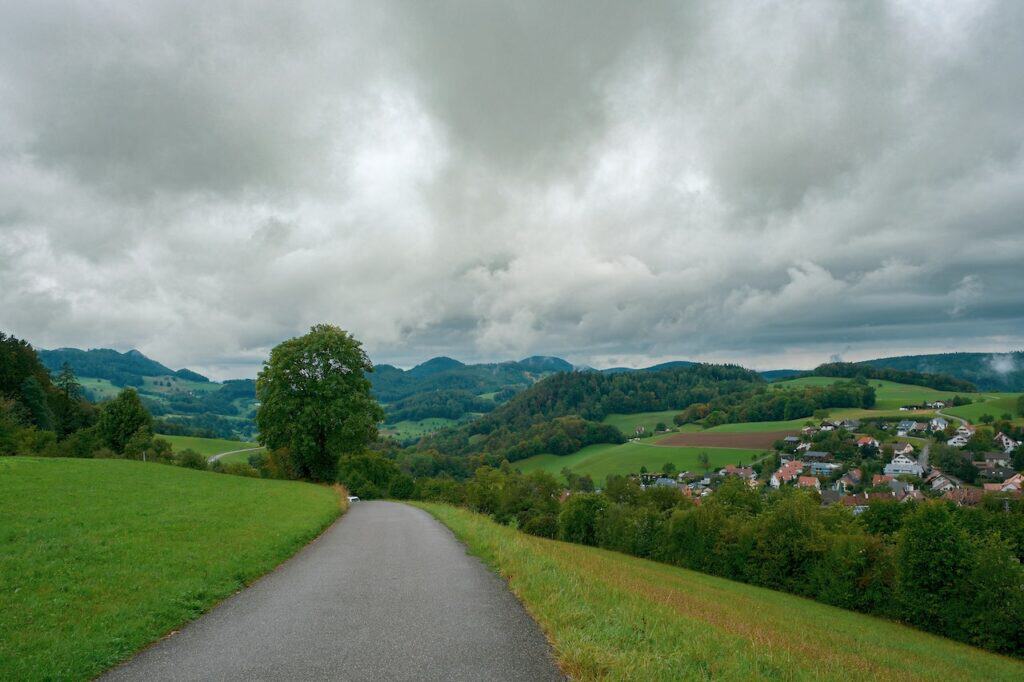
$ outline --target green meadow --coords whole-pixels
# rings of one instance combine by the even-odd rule
[[[340,512],[338,492],[330,488],[297,482],[256,479],[197,471],[173,466],[122,460],[0,458],[0,596],[0,680],[88,680],[203,612],[279,564],[322,531]]]
[[[461,421],[445,418],[437,417],[414,421],[408,420],[386,425],[380,428],[381,434],[403,441],[424,436],[449,426],[458,425]]]
[[[561,669],[570,679],[660,681],[691,680],[1024,680],[1024,663],[877,618],[836,608],[795,596],[603,550],[526,535],[471,512],[439,504],[419,504],[454,531],[455,536],[505,580],[547,635]]]
[[[186,449],[191,449],[207,457],[226,452],[250,448],[258,447],[258,443],[212,438],[206,438],[187,436],[177,436],[158,434],[156,436],[170,442],[174,451],[179,452]],[[243,460],[251,453],[244,453]]]
[[[1010,414],[1016,423],[1024,422],[1024,415],[1017,414],[1017,402],[1022,393],[984,393],[982,394],[972,394],[971,398],[978,400],[972,404],[942,409],[944,413],[964,418],[973,423],[977,423],[982,415],[988,414],[997,419],[1001,418],[1003,414]]]
[[[681,412],[681,410],[668,410],[664,411],[645,412],[629,414],[610,414],[603,419],[603,423],[615,426],[625,437],[635,437],[637,426],[643,426],[647,433],[653,433],[657,424],[662,423],[669,428],[675,428],[673,417]]]
[[[702,467],[698,459],[702,452],[707,452],[711,469],[720,468],[728,464],[749,464],[762,456],[765,452],[755,449],[673,446],[658,446],[648,441],[620,444],[600,444],[589,446],[569,455],[540,454],[512,463],[512,467],[527,473],[537,470],[544,470],[560,478],[562,469],[567,468],[580,475],[589,474],[600,487],[608,476],[638,473],[643,465],[651,472],[659,472],[666,463],[672,462],[679,471],[690,470],[700,471]]]
[[[918,386],[879,380],[870,380],[869,384],[876,389],[876,410],[897,410],[901,406],[951,398],[955,393]],[[771,384],[772,388],[810,386],[824,386],[845,380],[840,378],[812,376],[778,382]]]

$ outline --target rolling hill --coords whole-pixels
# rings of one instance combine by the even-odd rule
[[[1024,391],[1024,350],[1005,353],[954,353],[902,356],[876,359],[861,362],[857,364],[911,371],[945,374],[974,383],[981,391],[1012,392]]]

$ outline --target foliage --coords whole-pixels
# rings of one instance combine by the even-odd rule
[[[896,383],[916,385],[944,391],[976,392],[977,388],[969,381],[955,378],[947,374],[935,374],[910,370],[895,369],[890,366],[880,367],[868,364],[843,363],[826,363],[804,374],[804,376],[821,376],[891,381]]]
[[[389,424],[406,420],[416,421],[432,417],[458,419],[468,413],[486,413],[497,407],[494,401],[480,398],[469,391],[458,389],[447,389],[416,394],[400,400],[388,406],[387,417]]]
[[[257,416],[261,442],[271,449],[288,448],[299,477],[324,481],[335,480],[338,460],[342,453],[357,452],[377,437],[377,425],[384,417],[384,412],[370,394],[370,384],[364,375],[374,370],[360,343],[345,331],[330,325],[316,325],[304,336],[285,341],[274,348],[257,379],[257,394],[260,404]]]
[[[97,425],[99,435],[103,442],[118,454],[123,453],[130,439],[141,429],[151,430],[152,418],[142,403],[136,390],[132,388],[124,388],[117,398],[103,406],[99,418]]]
[[[915,372],[937,372],[974,384],[981,391],[1024,391],[1024,351],[1010,352],[1003,357],[1011,361],[1004,364],[1014,368],[1008,372],[996,367],[992,361],[998,356],[990,353],[952,353],[894,357],[867,361],[861,364]]]
[[[178,464],[183,467],[199,470],[205,470],[207,467],[207,458],[194,450],[190,449],[184,449],[176,454],[176,459]]]

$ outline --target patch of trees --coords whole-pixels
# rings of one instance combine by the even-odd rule
[[[891,381],[904,384],[917,385],[943,391],[976,392],[977,388],[970,382],[962,379],[958,379],[946,374],[937,374],[852,363],[828,363],[819,366],[811,371],[803,373],[803,376],[821,376],[842,378]]]
[[[387,408],[388,422],[393,423],[406,420],[419,420],[434,417],[458,419],[469,413],[484,413],[492,411],[497,406],[494,401],[480,398],[469,391],[457,389],[446,389],[416,394],[398,401]]]
[[[557,501],[562,489],[547,473],[516,474],[507,465],[500,469],[484,468],[465,484],[445,479],[417,481],[417,496],[464,506],[534,534],[618,551],[810,598],[829,604],[897,620],[941,635],[1006,654],[1021,656],[1024,646],[1024,500],[988,495],[977,508],[960,508],[943,501],[916,503],[876,502],[860,517],[839,506],[821,508],[818,494],[791,488],[765,494],[734,477],[696,507],[672,487],[641,489],[634,480],[612,476],[601,493],[573,493],[562,504]]]
[[[760,386],[746,392],[725,394],[705,403],[695,403],[674,418],[676,424],[699,422],[708,427],[729,423],[789,420],[812,416],[816,410],[842,407],[871,408],[875,403],[875,389],[864,382],[852,381],[840,382],[831,385],[785,388],[773,390]]]

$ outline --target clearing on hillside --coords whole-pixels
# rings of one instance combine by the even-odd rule
[[[255,479],[137,461],[14,457],[0,459],[0,537],[5,546],[0,555],[0,589],[4,606],[0,611],[0,680],[74,679],[90,679],[203,612],[286,559],[324,529],[339,514],[339,495],[330,488],[297,482]]]
[[[258,443],[216,438],[207,438],[188,436],[177,436],[158,434],[155,435],[170,442],[175,453],[187,449],[191,449],[207,457],[222,453],[258,447]]]
[[[573,679],[670,680],[708,679],[723,680],[887,680],[898,679],[953,680],[1024,680],[1024,663],[881,619],[836,608],[799,597],[607,551],[530,536],[467,511],[437,504],[420,505],[452,529],[456,536],[503,577],[548,635],[563,671]]]
[[[766,449],[771,448],[776,441],[800,432],[786,429],[786,431],[738,432],[687,432],[673,434],[660,439],[654,444],[660,447],[671,446],[683,446],[713,448],[742,448],[749,449],[753,448]]]

